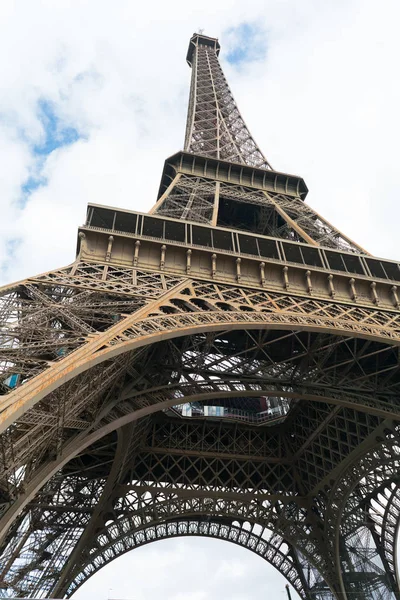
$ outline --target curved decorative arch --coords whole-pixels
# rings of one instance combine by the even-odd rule
[[[171,521],[166,521],[142,527],[134,531],[127,532],[123,537],[119,537],[102,547],[100,551],[90,557],[91,561],[86,564],[78,575],[64,588],[67,597],[71,596],[75,591],[93,575],[104,566],[129,551],[160,540],[178,537],[205,537],[227,541],[247,549],[258,555],[278,570],[294,588],[302,598],[306,599],[308,595],[307,585],[298,560],[292,549],[277,534],[271,535],[260,527],[261,531],[258,535],[252,529],[246,530],[243,524],[225,523],[211,518],[205,521],[200,519],[191,518]]]
[[[179,294],[188,283],[184,282],[156,303],[154,316],[147,317],[150,310],[148,306],[135,312],[97,336],[90,338],[80,347],[23,385],[6,395],[0,405],[2,416],[0,431],[4,430],[47,395],[65,383],[94,366],[125,353],[153,344],[159,341],[211,331],[232,331],[240,329],[252,330],[265,328],[270,329],[323,332],[341,336],[359,337],[363,339],[394,345],[400,345],[400,329],[395,328],[391,319],[390,327],[383,325],[377,314],[366,310],[363,320],[360,322],[359,308],[340,307],[341,313],[337,311],[338,305],[310,300],[307,302],[316,305],[308,313],[304,310],[278,311],[268,307],[258,311],[256,306],[252,311],[225,311],[215,306],[215,311],[201,311],[166,314],[162,313],[162,309],[172,298],[187,297]]]

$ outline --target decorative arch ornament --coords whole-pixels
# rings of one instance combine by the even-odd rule
[[[156,541],[178,537],[205,537],[230,542],[249,550],[261,557],[278,570],[294,588],[302,598],[307,598],[307,591],[303,585],[306,576],[303,572],[306,568],[293,550],[282,539],[278,534],[272,534],[259,526],[260,533],[256,535],[257,526],[252,526],[246,529],[245,525],[238,522],[225,522],[221,519],[213,520],[210,516],[204,520],[194,518],[163,522],[146,526],[141,529],[127,533],[123,537],[112,540],[91,558],[91,562],[87,564],[70,584],[67,591],[68,596],[73,593],[90,577],[101,568],[124,553]],[[326,586],[315,569],[308,568],[307,573],[310,582],[322,589]]]

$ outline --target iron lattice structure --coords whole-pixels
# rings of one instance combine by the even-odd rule
[[[187,59],[193,70],[184,150],[166,160],[156,204],[148,215],[89,204],[86,223],[79,231],[77,257],[73,264],[1,289],[0,579],[2,596],[68,597],[99,568],[128,550],[166,537],[202,535],[231,541],[257,553],[280,571],[303,599],[400,599],[395,544],[400,510],[400,404],[398,263],[374,258],[323,219],[304,202],[308,190],[302,178],[274,171],[252,138],[238,110],[218,62],[219,44],[216,40],[196,33],[191,39]]]

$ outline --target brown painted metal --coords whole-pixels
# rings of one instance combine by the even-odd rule
[[[303,179],[274,171],[252,138],[227,85],[218,60],[220,46],[217,40],[195,33],[187,56],[193,71],[184,151],[166,160],[158,199],[150,215],[89,205],[87,222],[79,229],[77,258],[73,264],[2,288],[0,304],[0,583],[5,595],[62,597],[71,594],[99,568],[128,550],[169,536],[202,535],[226,540],[248,548],[275,566],[303,599],[355,599],[399,600],[396,541],[400,511],[399,460],[400,436],[400,316],[397,286],[400,279],[399,263],[373,258],[304,203],[307,190]]]

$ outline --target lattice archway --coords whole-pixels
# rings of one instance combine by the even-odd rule
[[[253,526],[246,522],[242,523],[221,518],[215,519],[210,516],[204,519],[194,517],[165,522],[161,522],[126,533],[113,539],[111,535],[107,543],[90,557],[92,562],[86,564],[81,571],[69,584],[66,590],[67,596],[71,595],[83,584],[103,567],[127,552],[157,541],[182,537],[205,537],[229,542],[249,550],[262,558],[278,570],[294,588],[302,598],[307,599],[308,595],[307,585],[303,571],[303,565],[293,549],[285,543],[278,534],[273,534],[260,526]],[[326,587],[316,570],[308,568],[309,582],[322,588]],[[111,527],[107,530],[111,533]]]

